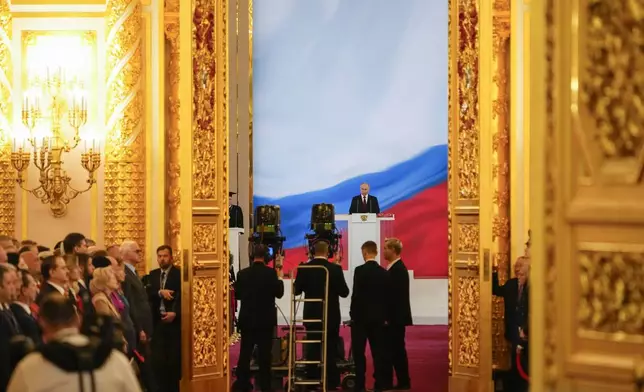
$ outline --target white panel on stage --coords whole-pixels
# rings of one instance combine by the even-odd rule
[[[240,269],[240,245],[240,241],[241,235],[245,232],[243,228],[228,228],[228,235],[229,249],[233,257],[233,265],[234,271],[236,276]],[[246,248],[243,249],[246,250]]]
[[[410,271],[410,295],[413,321],[415,325],[446,325],[448,318],[448,294],[447,279],[442,278],[438,279],[414,279],[413,275],[413,271]],[[291,279],[284,279],[285,291],[284,297],[276,302],[281,311],[285,317],[278,313],[279,317],[277,322],[281,325],[287,324],[287,320],[290,316]],[[349,297],[340,301],[342,319],[348,321],[351,292]],[[345,277],[351,290],[352,288],[351,274],[348,271],[344,271]],[[302,316],[302,306],[298,311],[299,315]]]

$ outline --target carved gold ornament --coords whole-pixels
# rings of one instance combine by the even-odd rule
[[[11,142],[9,132],[12,114],[12,90],[11,81],[13,80],[11,38],[12,40],[12,17],[7,0],[0,0],[0,234],[13,235],[15,228],[15,181],[11,165]]]
[[[106,83],[107,98],[106,103],[107,122],[106,127],[106,159],[104,177],[104,239],[106,244],[119,244],[126,240],[136,241],[141,249],[145,249],[145,231],[146,203],[145,178],[146,174],[145,151],[145,132],[143,132],[144,100],[142,89],[142,21],[140,0],[108,0],[106,10],[106,46],[107,50]]]

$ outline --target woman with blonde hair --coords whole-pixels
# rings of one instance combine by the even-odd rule
[[[92,295],[92,300],[96,313],[102,315],[110,316],[120,320],[120,312],[116,305],[112,300],[112,293],[119,289],[119,285],[115,273],[111,267],[96,268],[93,274],[93,278],[90,283],[90,291]]]

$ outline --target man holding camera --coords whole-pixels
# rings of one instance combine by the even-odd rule
[[[241,306],[238,323],[241,334],[241,345],[236,374],[237,379],[233,385],[233,391],[238,392],[252,391],[250,364],[253,348],[257,344],[258,354],[259,376],[257,382],[261,391],[266,392],[271,391],[271,356],[272,340],[275,335],[274,330],[277,324],[277,317],[275,307],[275,298],[283,298],[284,288],[279,269],[274,269],[266,265],[268,249],[264,244],[255,244],[253,248],[253,260],[250,266],[243,269],[238,273],[234,288],[237,299],[241,301]]]
[[[140,388],[133,371],[125,355],[113,348],[113,342],[102,338],[99,344],[92,343],[88,337],[79,332],[79,320],[74,307],[62,294],[52,293],[44,298],[40,308],[39,321],[43,331],[43,340],[47,343],[36,352],[29,354],[18,364],[7,389],[8,392],[29,392],[42,391],[55,392],[96,391],[98,386],[103,391],[140,392]]]

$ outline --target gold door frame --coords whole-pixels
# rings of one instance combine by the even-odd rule
[[[451,391],[477,390],[492,391],[492,369],[506,370],[509,366],[509,350],[503,334],[503,301],[491,297],[491,277],[493,265],[498,269],[501,284],[509,277],[510,263],[510,131],[509,74],[510,0],[498,0],[493,3],[475,0],[450,1],[449,50],[449,228],[450,249],[449,264],[449,366]]]

